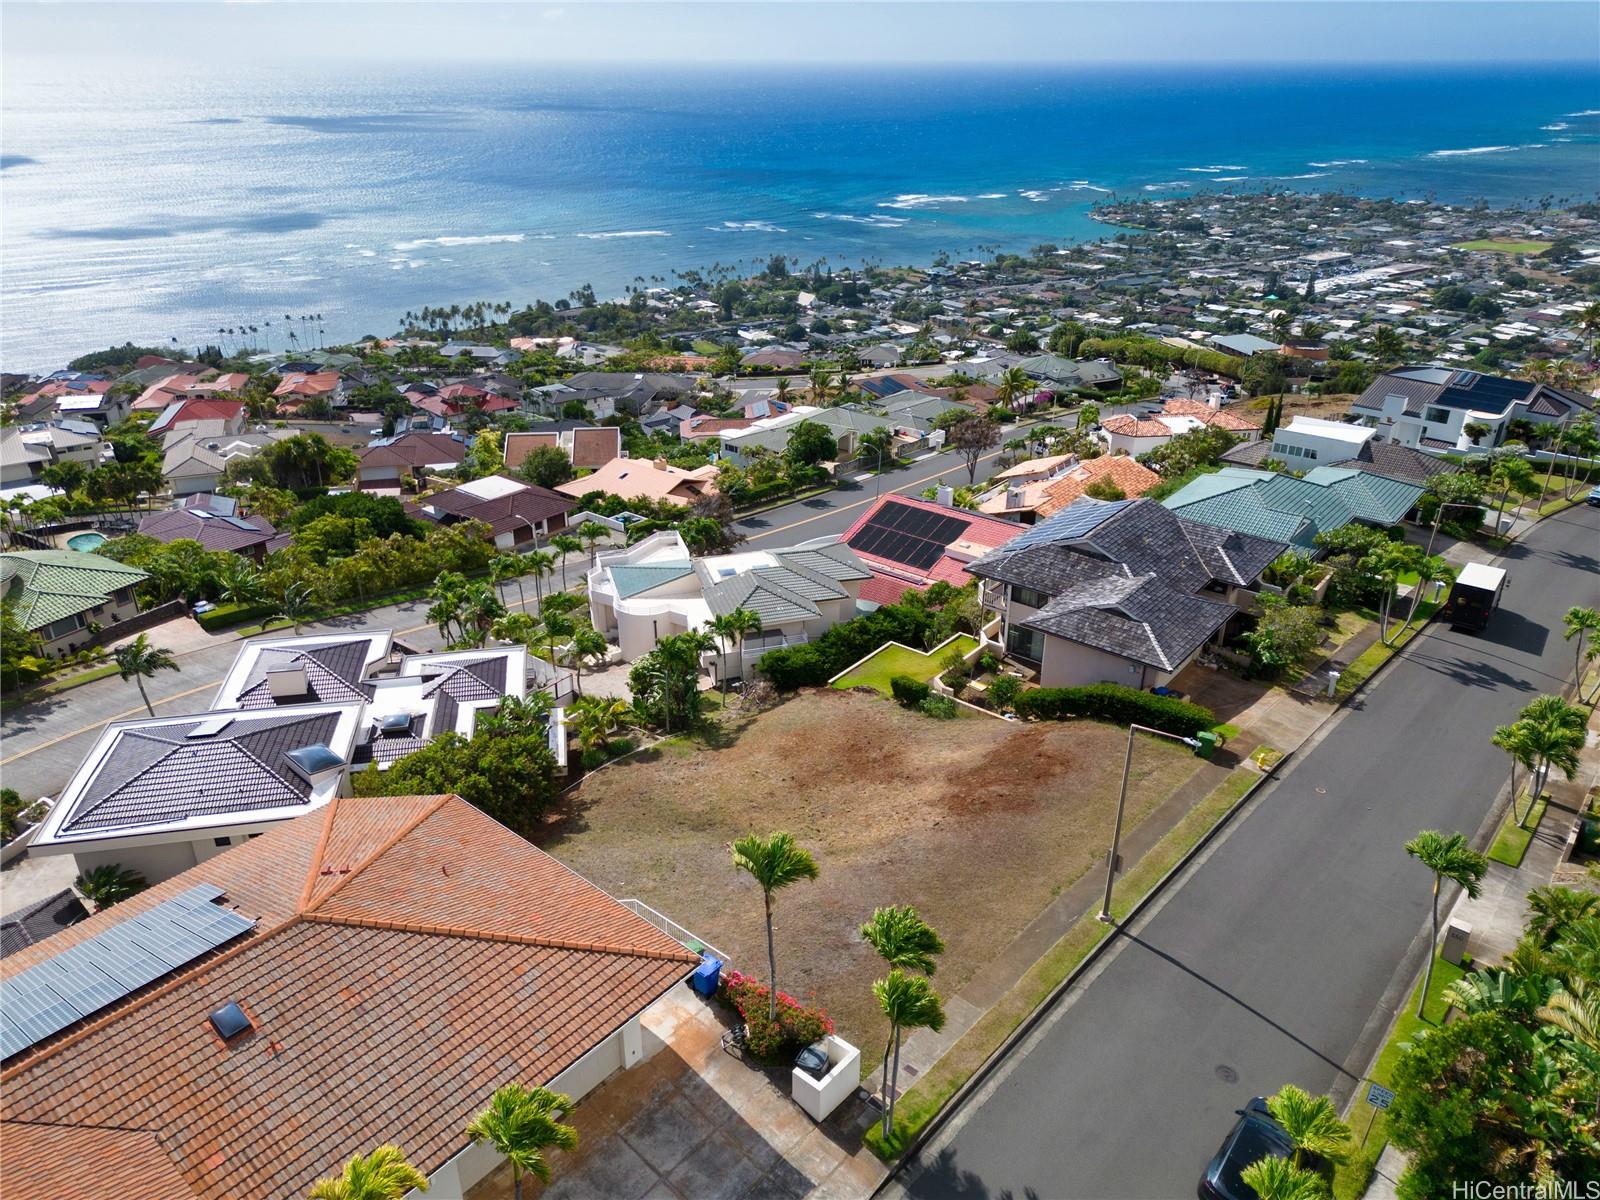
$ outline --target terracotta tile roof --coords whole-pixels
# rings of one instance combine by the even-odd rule
[[[253,932],[9,1061],[0,1108],[9,1186],[34,1200],[80,1197],[84,1178],[120,1200],[243,1199],[297,1196],[352,1154],[392,1140],[427,1174],[463,1149],[465,1120],[504,1082],[546,1083],[680,980],[699,959],[568,869],[455,796],[337,799],[319,814],[289,822],[0,963],[6,977],[202,881],[225,888],[225,903],[258,921]],[[224,1045],[209,1028],[206,1015],[229,999],[242,1003],[255,1028]]]
[[[1114,455],[1089,460],[1048,485],[1037,509],[1038,517],[1046,517],[1066,507],[1085,493],[1089,486],[1102,480],[1110,480],[1129,498],[1141,496],[1161,482],[1161,476],[1126,455]]]
[[[572,432],[572,461],[576,468],[597,468],[621,455],[621,430],[613,426],[593,429],[577,429]]]
[[[289,375],[273,390],[272,397],[311,397],[332,395],[336,391],[341,377],[337,371],[327,371],[310,374],[294,373]]]
[[[506,434],[503,445],[505,466],[510,470],[520,466],[534,449],[545,447],[560,448],[559,435],[555,432],[536,432],[514,431]]]
[[[1174,436],[1175,432],[1170,426],[1155,418],[1142,419],[1130,414],[1118,414],[1104,419],[1100,424],[1106,432],[1124,436],[1141,438]]]
[[[1252,421],[1226,408],[1214,408],[1202,402],[1181,398],[1167,400],[1164,407],[1165,415],[1193,417],[1205,424],[1233,432],[1259,434],[1262,427],[1259,422]]]

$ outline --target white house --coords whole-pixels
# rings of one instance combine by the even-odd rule
[[[1296,414],[1290,422],[1273,432],[1271,455],[1292,469],[1300,469],[1310,464],[1326,464],[1344,461],[1358,456],[1362,449],[1377,433],[1372,427]]]
[[[666,636],[709,627],[712,618],[741,608],[758,614],[763,625],[760,634],[747,637],[740,647],[727,646],[729,677],[742,677],[767,650],[809,641],[837,623],[854,617],[861,585],[872,573],[850,548],[832,537],[778,550],[754,550],[692,559],[676,530],[657,533],[626,549],[601,553],[589,575],[590,615],[594,627],[619,644],[624,662],[639,659]],[[705,664],[717,679],[723,658],[720,652],[706,655]]]
[[[1540,424],[1559,424],[1594,411],[1594,397],[1540,383],[1492,376],[1465,369],[1429,365],[1404,367],[1381,375],[1352,403],[1352,412],[1365,424],[1375,428],[1385,442],[1435,451],[1471,451],[1475,446],[1485,450],[1507,440],[1507,425],[1518,419]],[[1468,424],[1487,427],[1475,440],[1466,430]]]

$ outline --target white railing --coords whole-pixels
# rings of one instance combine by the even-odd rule
[[[722,962],[724,969],[732,969],[732,959],[727,953],[666,916],[647,904],[635,898],[625,898],[619,902],[660,930],[695,952],[708,951]]]

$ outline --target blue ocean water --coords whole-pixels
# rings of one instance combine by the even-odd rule
[[[670,282],[675,269],[757,264],[778,251],[801,261],[906,263],[1097,236],[1089,205],[1108,194],[1173,194],[1185,189],[1282,187],[1513,205],[1594,197],[1600,189],[1600,67],[1351,69],[1345,68],[953,69],[679,71],[669,75],[608,68],[577,72],[423,69],[342,73],[284,65],[267,72],[138,75],[6,73],[0,164],[0,360],[7,369],[41,369],[112,341],[194,346],[225,326],[281,324],[282,314],[321,313],[329,340],[394,331],[401,313],[426,305],[560,297],[585,282],[612,296],[632,281]]]

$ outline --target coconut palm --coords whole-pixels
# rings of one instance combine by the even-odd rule
[[[1009,411],[1015,411],[1022,400],[1026,398],[1032,388],[1032,381],[1020,367],[1010,367],[1003,372],[997,387],[996,400]]]
[[[898,1091],[898,1073],[902,1032],[907,1029],[928,1028],[936,1032],[942,1029],[945,1023],[945,1015],[940,998],[925,976],[909,974],[898,968],[873,983],[872,990],[890,1027],[890,1042],[893,1047],[893,1066],[888,1068],[886,1088],[887,1100],[882,1128],[883,1136],[888,1137],[892,1129],[894,1109]]]
[[[1319,1200],[1327,1194],[1323,1179],[1314,1172],[1296,1166],[1288,1159],[1268,1156],[1244,1168],[1239,1177],[1260,1200]]]
[[[147,634],[141,633],[130,642],[118,647],[112,654],[121,679],[125,681],[132,679],[137,685],[141,698],[151,717],[156,716],[146,690],[144,680],[155,676],[159,670],[181,671],[170,651],[150,645]]]
[[[1518,790],[1516,784],[1516,770],[1519,764],[1531,773],[1537,761],[1537,753],[1525,727],[1520,722],[1509,725],[1496,727],[1490,743],[1508,754],[1511,759],[1511,799],[1513,816],[1518,814]],[[1526,814],[1517,818],[1519,827],[1523,826]],[[1530,794],[1529,809],[1533,806],[1534,797]]]
[[[1311,1094],[1293,1084],[1285,1084],[1267,1102],[1268,1109],[1294,1145],[1292,1164],[1298,1168],[1306,1167],[1306,1155],[1314,1155],[1333,1162],[1340,1159],[1348,1145],[1351,1130],[1340,1118],[1331,1100],[1325,1096]]]
[[[567,556],[582,550],[583,545],[580,539],[569,534],[560,534],[551,539],[550,544],[552,548],[560,557],[560,562],[563,592],[567,589],[566,563]]]
[[[1568,609],[1564,616],[1564,641],[1576,639],[1575,652],[1575,670],[1581,700],[1586,643],[1591,634],[1600,633],[1600,608],[1575,606]]]
[[[1459,884],[1473,900],[1481,894],[1479,885],[1487,869],[1487,859],[1469,847],[1465,836],[1458,832],[1447,835],[1438,831],[1424,830],[1404,845],[1406,853],[1422,862],[1433,874],[1431,902],[1432,935],[1417,1016],[1421,1019],[1427,999],[1438,942],[1439,896],[1443,881],[1448,879]]]
[[[356,1155],[346,1162],[340,1175],[319,1179],[308,1193],[308,1200],[397,1200],[411,1190],[428,1191],[428,1179],[407,1161],[403,1151],[396,1145],[382,1145],[366,1156]]]
[[[596,560],[596,547],[598,543],[605,540],[609,535],[609,530],[603,525],[595,521],[585,521],[576,530],[577,537],[581,539],[588,551],[590,569],[594,567]]]
[[[792,835],[786,832],[775,832],[765,839],[753,834],[740,838],[731,844],[732,861],[737,868],[748,873],[761,887],[763,894],[769,967],[769,1020],[776,1021],[777,990],[772,909],[775,893],[799,881],[817,879],[818,867],[811,853],[798,845]]]
[[[1559,769],[1568,780],[1575,778],[1579,767],[1579,752],[1585,743],[1586,712],[1581,708],[1569,703],[1559,696],[1543,695],[1530,702],[1521,712],[1517,723],[1524,728],[1526,738],[1538,757],[1532,794],[1536,797],[1543,793],[1551,769]]]
[[[75,878],[74,885],[81,894],[92,903],[97,913],[143,890],[148,886],[144,876],[136,870],[123,868],[118,864],[106,864],[82,873]]]
[[[569,1151],[577,1149],[578,1131],[558,1119],[574,1106],[569,1096],[539,1087],[530,1089],[512,1082],[496,1090],[487,1107],[477,1114],[467,1126],[466,1133],[473,1141],[488,1141],[511,1165],[515,1200],[521,1200],[523,1174],[531,1174],[547,1184],[551,1174],[545,1151],[553,1147]]]

